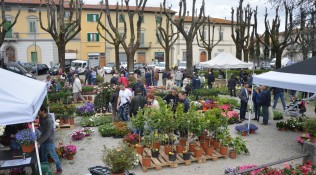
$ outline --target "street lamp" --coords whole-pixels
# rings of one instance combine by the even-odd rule
[[[34,42],[35,48],[34,49],[36,58],[35,62],[36,60],[36,74],[38,77],[38,66],[37,61],[38,63],[37,47],[36,43],[37,39],[36,41],[37,29],[37,21],[39,20],[36,20],[36,22],[34,26],[34,31],[35,29],[34,34],[34,40],[35,38]]]

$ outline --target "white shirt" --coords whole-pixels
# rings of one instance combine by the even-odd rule
[[[245,89],[245,92],[248,100],[249,96],[248,98],[248,92],[247,88],[243,88]]]
[[[49,89],[51,85],[51,81],[47,81],[45,78],[44,82],[46,82],[46,86],[48,90]]]
[[[79,78],[75,78],[73,85],[73,93],[77,93],[81,91],[82,90],[82,86]]]
[[[159,109],[160,108],[159,104],[157,100],[154,100],[150,106],[148,106],[152,108]]]
[[[124,91],[122,90],[119,91],[120,102],[120,106],[121,106],[126,103],[131,101],[132,93],[129,89],[126,88]]]

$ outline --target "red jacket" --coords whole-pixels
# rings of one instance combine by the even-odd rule
[[[120,77],[119,79],[119,83],[122,83],[127,89],[128,85],[128,81],[126,77]]]

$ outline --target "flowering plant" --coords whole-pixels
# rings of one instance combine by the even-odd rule
[[[133,134],[129,134],[125,135],[123,141],[128,143],[132,145],[137,144],[135,143],[139,143],[139,135],[134,133]]]
[[[74,145],[67,145],[62,148],[64,148],[63,151],[63,157],[67,157],[69,155],[75,155],[77,150],[77,147]]]
[[[83,132],[85,136],[90,136],[93,132],[94,134],[94,129],[92,128],[82,128],[82,132]]]
[[[85,105],[78,108],[77,107],[77,111],[78,115],[83,116],[91,116],[95,114],[94,105],[93,103],[88,103],[90,102],[86,103]]]
[[[76,140],[81,140],[85,137],[85,133],[81,130],[74,130],[71,134],[72,141],[73,140],[78,141]]]
[[[224,111],[226,112],[222,112],[221,114],[223,117],[227,117],[228,119],[233,118],[238,118],[238,114],[239,115],[236,111]]]
[[[26,129],[22,130],[16,133],[16,137],[15,135],[17,141],[22,145],[27,145],[34,144],[35,140],[39,138],[39,132],[33,132],[32,129]]]
[[[301,144],[304,144],[304,142],[310,139],[310,134],[305,134],[305,133],[297,137],[296,141]]]
[[[248,132],[248,127],[244,125],[237,125],[235,128],[236,131],[241,132]]]
[[[4,133],[5,129],[6,126],[0,126],[0,135],[1,137]]]
[[[227,104],[222,104],[224,105],[220,106],[220,109],[224,111],[227,111],[231,109],[231,105]]]

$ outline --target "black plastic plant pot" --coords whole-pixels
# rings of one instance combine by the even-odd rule
[[[158,158],[159,154],[159,151],[152,151],[154,150],[151,151],[152,157],[157,158]]]
[[[190,160],[190,156],[191,156],[190,152],[186,152],[188,153],[183,153],[183,159],[186,160]]]
[[[173,154],[169,154],[169,161],[176,161],[176,159],[177,153],[174,152]]]

